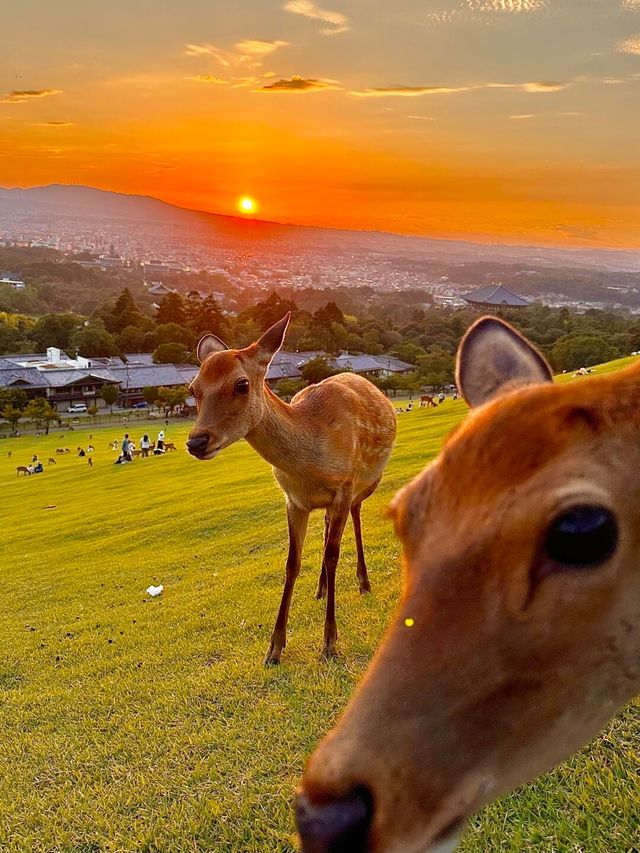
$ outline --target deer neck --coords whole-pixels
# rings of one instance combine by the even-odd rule
[[[284,471],[299,470],[304,443],[305,427],[300,422],[294,409],[279,398],[265,385],[264,390],[264,412],[260,421],[245,437],[251,446],[267,461],[274,467]]]

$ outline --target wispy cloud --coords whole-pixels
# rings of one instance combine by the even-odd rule
[[[227,85],[228,81],[224,79],[217,77],[213,75],[195,75],[186,77],[186,79],[191,81],[198,82],[203,84],[218,85]]]
[[[63,128],[75,126],[75,122],[63,121],[48,121],[36,123],[36,126],[45,127],[58,127]]]
[[[618,43],[617,50],[622,53],[633,54],[640,55],[640,35],[634,35]]]
[[[567,88],[571,84],[563,82],[554,82],[542,81],[540,82],[525,83],[521,85],[523,91],[531,93],[544,93],[561,91]]]
[[[397,86],[377,87],[373,87],[362,90],[355,90],[350,92],[351,95],[362,97],[414,97],[435,94],[449,94],[465,92],[478,87],[467,86],[455,87],[433,86]]]
[[[268,41],[253,39],[247,39],[236,43],[235,48],[241,55],[263,57],[269,55],[278,49],[286,46],[290,43],[282,40]]]
[[[480,12],[498,12],[515,13],[530,12],[538,10],[548,5],[548,0],[464,0],[465,4],[470,10]]]
[[[42,98],[61,94],[62,90],[50,88],[37,90],[15,90],[6,94],[0,99],[0,103],[7,103],[11,104],[18,103],[22,103]]]
[[[562,112],[539,113],[535,114],[516,114],[508,116],[512,120],[528,120],[536,118],[553,117],[582,117],[586,115],[586,113],[574,111],[564,111]]]
[[[283,10],[296,14],[320,21],[328,26],[319,31],[324,35],[334,35],[349,31],[349,19],[341,12],[324,9],[320,7],[312,0],[287,0],[283,6]]]
[[[272,54],[277,50],[290,44],[283,40],[267,41],[256,39],[246,39],[237,42],[232,50],[222,49],[210,43],[187,44],[184,51],[187,56],[196,57],[211,56],[224,68],[236,68],[240,67],[257,68],[261,67],[264,58]]]
[[[289,78],[282,78],[277,80],[272,83],[261,86],[255,91],[263,93],[275,93],[284,92],[293,93],[314,92],[338,90],[340,87],[337,83],[337,81],[314,78],[306,78],[296,75]]]
[[[430,121],[434,121],[434,118],[432,116],[424,115],[411,114],[407,116],[410,119],[415,120]]]
[[[548,93],[557,92],[567,88],[572,84],[565,82],[555,82],[537,81],[521,83],[491,83],[469,84],[458,86],[407,86],[397,85],[382,87],[374,87],[353,91],[349,94],[361,97],[416,97],[430,95],[454,94],[491,89],[506,89],[517,90],[527,93]]]

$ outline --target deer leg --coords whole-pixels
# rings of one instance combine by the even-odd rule
[[[316,594],[316,599],[320,600],[326,596],[326,586],[327,585],[325,564],[324,557],[324,551],[326,548],[328,538],[329,524],[329,512],[328,509],[325,513],[324,532],[324,536],[323,559]]]
[[[361,503],[356,503],[351,508],[351,513],[354,530],[357,553],[357,578],[359,585],[359,590],[361,594],[370,592],[371,588],[368,576],[362,540],[361,523]]]
[[[335,582],[336,570],[339,558],[341,541],[345,525],[348,518],[351,502],[351,494],[340,496],[331,508],[327,541],[324,553],[324,565],[326,573],[327,593],[323,648],[322,657],[326,659],[337,657],[336,647],[337,635],[337,628],[335,616]]]
[[[286,633],[290,604],[294,586],[300,570],[302,550],[307,529],[309,515],[309,511],[301,509],[288,501],[287,506],[287,514],[289,538],[289,550],[286,565],[285,584],[278,614],[272,634],[270,647],[265,658],[265,665],[272,665],[279,664],[282,651],[286,644]]]

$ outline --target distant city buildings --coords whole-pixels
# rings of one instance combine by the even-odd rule
[[[189,385],[198,372],[198,366],[187,364],[153,364],[151,353],[131,354],[124,357],[94,358],[70,357],[56,347],[49,347],[45,354],[25,354],[0,356],[0,388],[24,390],[28,399],[44,397],[60,412],[67,411],[70,405],[83,404],[103,409],[106,405],[100,394],[105,384],[117,385],[119,389],[118,406],[129,407],[144,401],[144,387],[178,387]],[[334,369],[349,371],[371,378],[403,374],[413,371],[414,366],[391,356],[352,355],[348,353],[334,358],[321,351],[306,352],[278,352],[269,367],[266,377],[267,384],[274,389],[281,380],[300,380],[302,376],[301,368],[312,359],[325,358]]]

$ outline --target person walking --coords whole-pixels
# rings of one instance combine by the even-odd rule
[[[164,446],[165,440],[165,434],[163,429],[158,434],[156,446],[156,450],[164,454],[165,450]]]
[[[140,444],[141,454],[142,458],[147,458],[149,454],[149,451],[151,443],[148,434],[145,434],[141,440]]]

